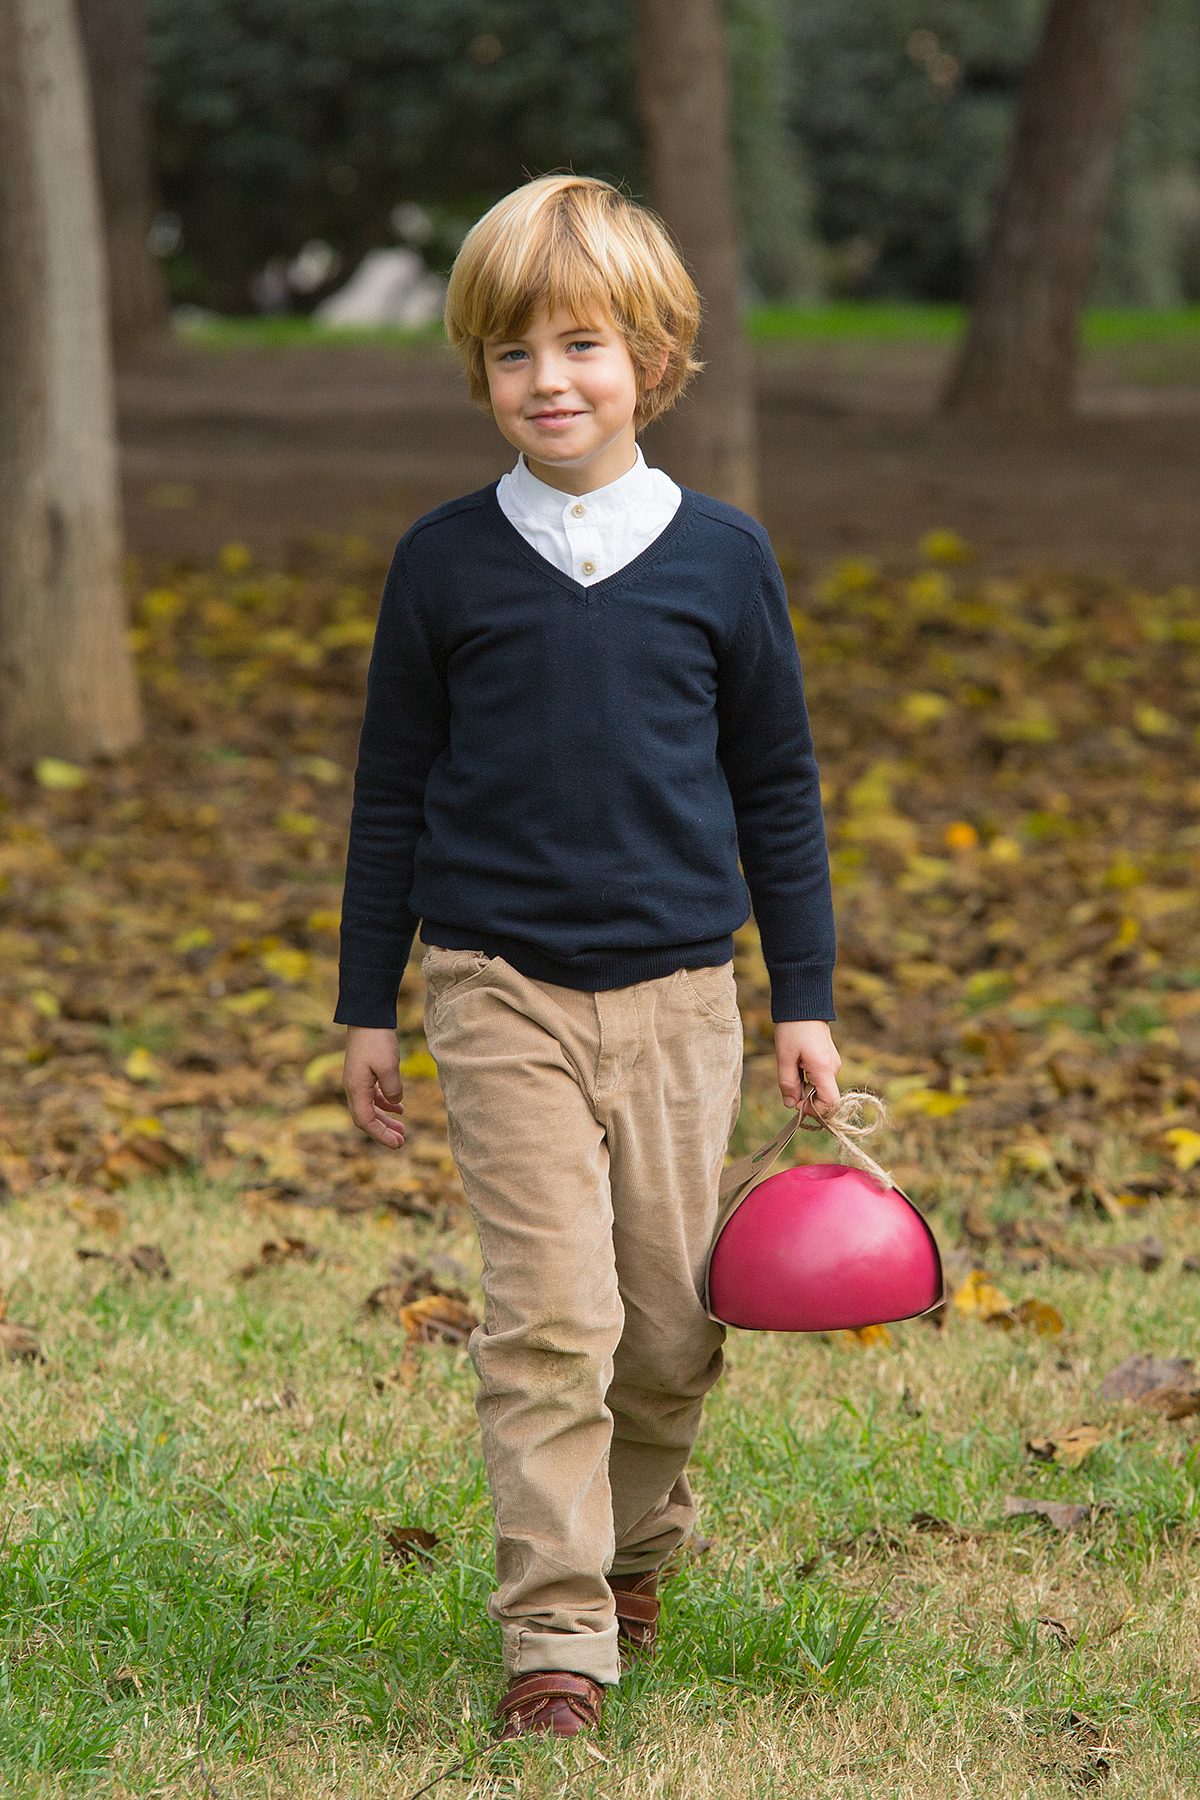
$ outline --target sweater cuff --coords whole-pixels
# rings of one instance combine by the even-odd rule
[[[397,1021],[397,997],[405,968],[378,968],[342,965],[339,972],[339,999],[333,1022],[343,1025],[372,1028],[396,1029]]]
[[[832,988],[833,965],[815,968],[805,964],[768,965],[771,987],[771,1002],[772,1018],[775,1023],[795,1021],[824,1020],[831,1023],[836,1019]]]

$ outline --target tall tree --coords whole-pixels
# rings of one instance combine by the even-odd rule
[[[118,354],[165,327],[169,310],[163,273],[148,247],[153,187],[148,153],[144,85],[144,0],[77,0],[91,96],[98,171],[105,224],[109,288],[110,328]]]
[[[740,313],[741,259],[730,151],[730,115],[726,51],[719,0],[638,0],[638,81],[651,200],[678,242],[699,289],[704,310],[699,347],[707,368],[695,387],[659,429],[664,462],[685,482],[753,513],[757,504],[757,476],[751,359]]]
[[[103,250],[83,56],[71,0],[0,0],[0,442],[0,754],[20,761],[47,754],[79,759],[122,751],[140,737],[141,719],[121,589],[116,457]]]
[[[1026,77],[1009,172],[997,205],[969,329],[944,399],[951,411],[1048,418],[1064,415],[1072,403],[1077,357],[1078,318],[1087,295],[1107,199],[1136,49],[1153,0],[1051,0],[1041,40]]]

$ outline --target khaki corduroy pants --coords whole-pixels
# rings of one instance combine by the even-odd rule
[[[480,1383],[477,1407],[495,1514],[497,1585],[488,1610],[501,1627],[507,1673],[568,1669],[611,1684],[619,1675],[614,1603],[604,1576],[656,1569],[692,1530],[696,1514],[684,1470],[696,1439],[704,1395],[720,1375],[724,1329],[707,1318],[700,1295],[726,1145],[737,1116],[743,1045],[731,965],[691,971],[595,994],[524,978],[501,958],[431,947],[425,957],[427,1042],[437,1063],[449,1115],[452,1146],[482,1246],[486,1318],[469,1345]]]

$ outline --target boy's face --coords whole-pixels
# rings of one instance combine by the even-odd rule
[[[493,412],[502,434],[524,454],[534,474],[566,492],[585,492],[619,478],[632,467],[637,453],[633,421],[638,395],[636,370],[624,341],[613,323],[587,324],[565,312],[538,315],[517,339],[487,341],[483,350]]]

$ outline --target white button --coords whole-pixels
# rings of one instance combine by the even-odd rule
[[[581,504],[576,503],[571,509],[572,516],[576,518],[581,518],[585,516],[585,507]]]
[[[582,562],[581,568],[584,574],[589,576],[595,573],[596,565],[591,560]]]

